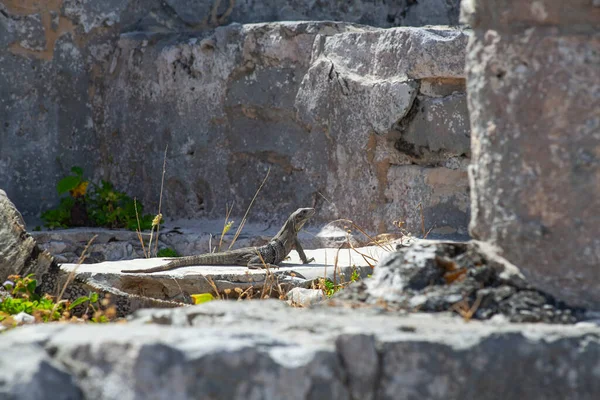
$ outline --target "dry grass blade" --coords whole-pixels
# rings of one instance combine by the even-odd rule
[[[423,239],[426,239],[431,231],[434,229],[435,225],[431,227],[424,236]]]
[[[156,224],[157,230],[155,249],[154,255],[156,256],[158,252],[158,241],[160,230],[160,221],[162,218],[161,207],[162,209],[162,201],[164,185],[164,180],[166,172],[166,160],[168,147],[168,143],[165,148],[164,156],[163,161],[163,169],[162,173],[160,193],[159,197],[158,216],[161,216],[158,219],[158,223]],[[149,252],[151,251],[149,248]]]
[[[56,303],[53,308],[52,313],[53,314],[60,303],[68,285],[72,282],[75,276],[76,272],[80,265],[84,262],[87,257],[87,252],[89,248],[93,242],[97,237],[95,234],[87,243],[82,252],[75,267],[70,271],[64,284],[60,292],[57,297]]]
[[[246,290],[239,292],[238,301],[242,300],[244,295],[247,299],[251,299],[251,294],[254,288],[252,287],[254,286],[249,286]],[[236,291],[237,293],[237,290]]]
[[[146,251],[141,230],[141,226],[137,206],[137,201],[135,197],[134,199],[134,207],[136,216],[137,224],[137,231],[136,229],[137,236],[141,244],[144,256],[144,258],[149,258],[149,254]]]
[[[473,316],[479,307],[483,298],[482,294],[478,294],[475,300],[470,307],[466,299],[464,299],[459,302],[454,304],[451,309],[455,311],[467,322],[472,319]]]
[[[346,219],[340,219],[329,222],[326,226],[339,222],[344,222],[349,224],[354,228],[360,232],[372,242],[379,247],[387,251],[393,251],[393,247],[389,244],[385,246],[380,243],[374,238],[365,232],[362,228],[355,224],[352,220]]]
[[[241,233],[247,219],[247,216],[254,202],[260,191],[266,182],[270,173],[270,166],[265,177],[254,195],[244,215],[240,224],[237,229],[233,239],[232,242],[228,248],[230,250]]]
[[[209,284],[215,293],[215,297],[219,299],[222,299],[222,297],[216,285],[211,277],[208,277],[204,275],[201,275]]]
[[[421,227],[423,236],[425,239],[426,234],[425,229],[425,222],[423,210],[423,206],[421,202],[418,205],[420,211]]]
[[[332,205],[333,205],[333,203],[319,191],[315,192],[320,195],[326,202]]]
[[[334,267],[333,280],[334,285],[337,285],[337,276],[338,272],[339,272],[341,276],[341,269],[339,269],[338,263],[339,257],[339,253],[343,247],[345,245],[343,244],[338,247],[334,260]]]
[[[213,4],[211,9],[210,22],[213,25],[218,25],[218,16],[217,18],[218,11],[221,1],[222,0],[215,0]]]
[[[378,260],[359,251],[355,248],[349,240],[348,239],[348,243],[351,249],[360,255],[368,265],[372,268],[375,266],[368,261],[367,258],[376,263],[378,262]]]
[[[227,233],[231,225],[229,221],[228,223],[233,207],[233,202],[231,206],[232,207],[228,207],[226,203],[226,212],[225,221],[222,232],[220,238],[217,251],[220,251],[221,249],[222,244],[224,235]]]
[[[229,5],[225,12],[218,18],[218,24],[221,25],[223,24],[232,12],[235,6],[235,0],[230,0],[229,3]]]
[[[270,270],[269,266],[264,260],[264,259],[258,250],[256,250],[256,253],[260,260],[263,265],[264,269],[266,270],[265,279],[261,295],[262,298],[270,297],[272,290],[274,278],[273,279],[274,275]],[[269,295],[264,294],[268,291]]]

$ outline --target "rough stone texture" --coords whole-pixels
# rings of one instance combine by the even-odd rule
[[[464,12],[475,32],[469,45],[467,60],[469,107],[471,115],[473,163],[470,170],[472,216],[470,230],[472,236],[499,246],[508,260],[518,266],[534,285],[573,305],[600,308],[600,195],[600,31],[600,7],[590,0],[570,1],[567,13],[561,1],[544,0],[532,2],[475,0],[465,3]]]
[[[432,312],[449,311],[457,312],[467,318],[486,319],[493,318],[519,322],[573,323],[586,318],[585,310],[571,308],[531,286],[516,267],[498,255],[496,249],[486,243],[473,241],[467,243],[420,240],[409,246],[399,246],[398,251],[386,254],[376,266],[372,278],[355,284],[337,294],[328,304],[346,306],[347,300],[362,307],[369,305],[378,307],[384,305],[386,309],[395,310]]]
[[[83,394],[77,385],[75,377],[66,370],[62,365],[36,346],[29,346],[19,347],[3,340],[0,344],[0,351],[2,355],[0,359],[0,399],[20,399],[25,400],[48,399],[74,400],[83,398]]]
[[[593,326],[565,326],[498,324],[464,321],[442,315],[392,315],[371,310],[350,309],[336,310],[293,309],[280,302],[212,302],[204,305],[176,310],[145,310],[136,314],[127,325],[49,325],[20,327],[2,335],[2,364],[21,366],[20,376],[26,377],[39,371],[52,371],[61,378],[35,399],[78,398],[111,399],[157,398],[184,399],[199,397],[237,399],[259,398],[264,399],[475,399],[482,400],[506,398],[595,399],[600,388],[598,361],[600,354],[600,328]],[[0,391],[7,392],[14,389],[12,368],[0,368]],[[38,386],[19,386],[24,391]]]
[[[286,296],[290,304],[297,306],[308,307],[312,305],[316,304],[324,300],[325,296],[322,290],[318,289],[311,289],[296,287],[289,291]]]
[[[10,275],[20,275],[24,276],[33,273],[39,276],[51,268],[56,266],[51,255],[47,252],[41,250],[37,245],[35,239],[28,234],[22,216],[9,199],[4,191],[0,189],[0,281],[4,282]]]
[[[208,2],[114,0],[101,2],[56,0],[48,3],[5,1],[0,6],[0,86],[4,89],[0,97],[0,183],[28,219],[58,203],[54,184],[76,164],[95,182],[105,179],[143,202],[148,212],[156,210],[160,189],[163,150],[168,146],[163,212],[167,218],[222,218],[226,203],[235,203],[234,216],[242,215],[269,167],[272,171],[250,217],[255,221],[273,222],[300,206],[314,206],[321,209],[314,224],[344,216],[371,230],[391,230],[393,220],[406,220],[410,230],[421,231],[418,202],[423,204],[426,226],[440,233],[466,234],[468,215],[465,168],[469,154],[463,147],[468,135],[465,122],[463,60],[467,36],[459,30],[403,28],[384,30],[344,23],[310,22],[216,26]],[[359,1],[347,2],[237,2],[227,21],[249,22],[287,18],[336,18],[388,27],[411,18],[419,9],[444,15],[459,2],[446,0],[381,2]],[[312,121],[312,97],[340,108],[329,122],[315,109],[326,128]],[[433,174],[431,182],[412,175],[412,162],[425,169],[422,175]],[[351,82],[341,99],[335,82]],[[336,80],[331,80],[327,59],[335,63]],[[215,18],[226,12],[228,2],[223,0]],[[432,17],[427,23],[452,22]],[[343,120],[356,121],[356,126],[338,123]],[[359,75],[368,69],[370,76]]]
[[[321,206],[326,214],[349,215],[361,222],[371,219],[370,226],[382,231],[390,230],[395,219],[403,220],[410,231],[421,231],[421,203],[427,229],[432,228],[434,233],[465,233],[461,222],[468,220],[468,191],[466,174],[469,152],[469,135],[464,95],[461,91],[463,62],[462,49],[468,36],[461,31],[439,28],[425,29],[402,29],[342,34],[318,38],[314,46],[311,66],[303,80],[295,102],[300,117],[313,132],[322,132],[328,139],[331,157],[325,185],[328,201]],[[358,186],[349,198],[347,188],[350,183]],[[424,83],[427,91],[419,91]],[[433,83],[439,90],[430,89]]]

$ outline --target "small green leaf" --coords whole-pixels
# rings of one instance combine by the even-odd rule
[[[98,302],[98,293],[92,293],[90,297],[90,301],[91,303],[95,303]]]
[[[158,251],[157,256],[158,257],[162,258],[163,257],[180,257],[180,255],[174,250],[170,248],[163,248]]]
[[[27,285],[27,291],[30,293],[34,293],[37,286],[37,281],[35,280],[31,280]]]
[[[77,187],[81,181],[81,177],[77,176],[72,176],[72,175],[64,178],[59,181],[57,185],[57,190],[59,194],[62,194],[67,192]]]
[[[81,167],[75,166],[71,168],[71,171],[80,177],[84,176],[83,175],[83,169]]]
[[[108,318],[104,315],[100,315],[99,317],[93,317],[91,320],[92,322],[97,323],[105,323],[109,322]]]
[[[76,299],[73,303],[72,302],[68,308],[70,310],[79,305],[85,302],[90,300],[87,296],[83,296]]]

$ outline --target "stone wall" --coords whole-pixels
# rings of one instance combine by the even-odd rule
[[[143,2],[131,1],[79,2],[58,0],[45,3],[4,1],[0,6],[0,120],[0,183],[27,219],[58,203],[54,184],[76,164],[93,180],[106,179],[145,203],[148,211],[157,208],[163,153],[168,144],[164,212],[170,218],[223,217],[226,202],[235,202],[234,214],[241,215],[270,167],[270,176],[252,212],[253,220],[279,221],[298,206],[317,206],[317,223],[341,217],[351,218],[367,229],[390,230],[394,220],[404,220],[411,231],[421,231],[421,206],[426,227],[436,233],[465,233],[468,219],[468,185],[465,170],[469,160],[469,139],[463,70],[464,49],[468,35],[459,30],[435,28],[399,28],[387,30],[336,22],[307,22],[214,26],[231,21],[248,22],[289,18],[335,18],[382,26],[428,22],[453,23],[457,2],[397,2],[384,7],[365,1],[346,6],[337,3],[321,8],[299,1],[283,7],[267,2],[237,4],[228,15],[226,1],[215,15],[207,2]]]
[[[568,2],[547,0],[531,2],[482,0],[465,3],[465,13],[474,29],[467,57],[469,103],[473,133],[473,165],[470,171],[473,214],[470,227],[472,236],[499,246],[508,260],[519,266],[534,285],[573,305],[600,308],[600,56],[600,5],[598,1],[580,0]]]

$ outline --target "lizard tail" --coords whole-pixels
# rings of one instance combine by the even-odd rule
[[[164,265],[146,269],[125,270],[121,270],[122,273],[149,273],[166,271],[190,265],[184,258],[174,260]]]

